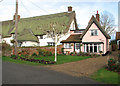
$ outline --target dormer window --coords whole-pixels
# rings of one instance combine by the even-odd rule
[[[91,30],[91,36],[97,36],[98,34],[98,30]]]

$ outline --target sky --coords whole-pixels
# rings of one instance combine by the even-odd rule
[[[18,0],[19,3],[18,12],[21,17],[21,18],[25,18],[34,16],[38,16],[52,14],[56,13],[65,12],[69,9],[67,9],[68,6],[72,6],[74,11],[76,12],[76,16],[77,22],[79,26],[80,29],[85,29],[87,25],[89,20],[90,20],[91,16],[96,14],[96,13],[98,9],[99,14],[104,13],[102,12],[106,11],[112,14],[114,18],[115,22],[115,26],[117,31],[118,31],[118,0],[115,0],[114,2],[111,0],[89,0],[91,1],[85,0]],[[2,1],[0,0],[1,1],[0,4],[0,21],[4,21],[13,19],[13,15],[15,14],[15,1],[17,0],[4,0]],[[112,40],[113,39],[116,37],[112,36]]]

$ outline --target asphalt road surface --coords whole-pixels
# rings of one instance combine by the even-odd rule
[[[101,84],[89,78],[85,77],[75,77],[59,72],[53,71],[41,66],[32,66],[20,64],[18,64],[7,62],[3,62],[2,65],[2,84]]]

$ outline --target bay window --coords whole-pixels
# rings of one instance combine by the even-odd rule
[[[99,53],[101,50],[101,44],[84,44],[84,52],[97,53]]]

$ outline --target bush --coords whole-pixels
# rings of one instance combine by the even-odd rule
[[[51,56],[53,54],[51,52],[47,51],[45,52],[45,56]]]
[[[62,54],[64,54],[64,48],[61,48]]]
[[[52,53],[43,49],[37,49],[39,53],[39,56],[52,56]]]
[[[5,56],[11,53],[12,48],[9,44],[5,43],[2,43],[2,55]]]
[[[52,52],[49,52],[49,56],[52,56]]]
[[[120,62],[114,59],[109,59],[108,62],[108,68],[107,66],[108,70],[113,71],[120,72]]]
[[[37,54],[35,53],[33,53],[32,56],[37,56]]]
[[[108,69],[112,71],[116,70],[116,60],[112,59],[109,59],[108,62]]]
[[[70,55],[73,55],[73,52],[71,52]]]
[[[101,55],[96,54],[91,54],[92,55],[90,56],[95,58]]]

